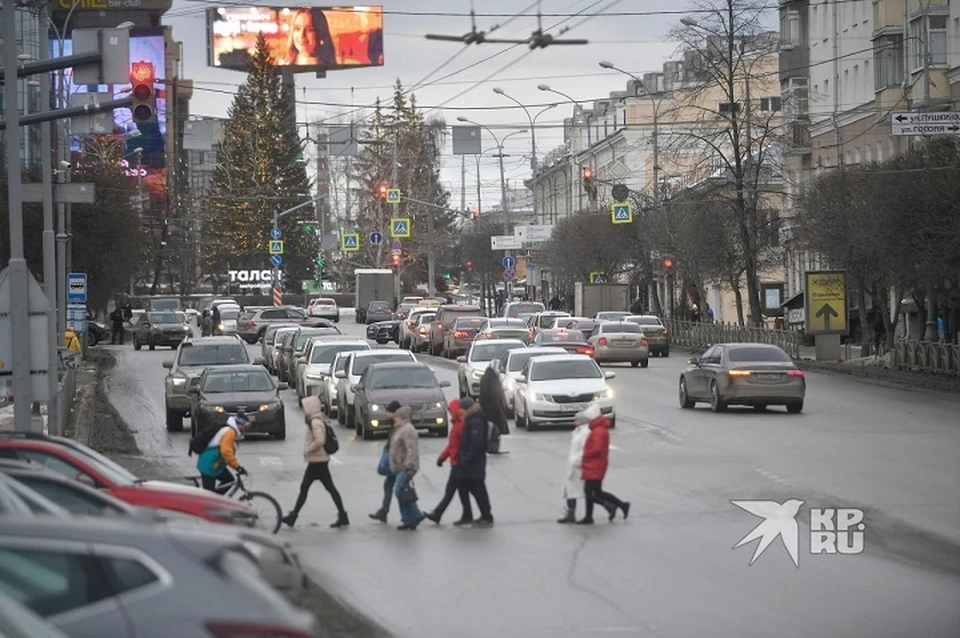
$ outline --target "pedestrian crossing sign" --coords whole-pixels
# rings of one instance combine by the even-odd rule
[[[392,204],[401,204],[401,189],[386,189],[386,199],[387,203]]]
[[[284,240],[270,240],[269,245],[269,255],[282,255],[284,251]]]
[[[391,238],[409,238],[411,235],[411,220],[408,218],[391,218]]]
[[[341,236],[341,248],[343,252],[354,252],[359,251],[360,245],[359,233],[346,233]]]
[[[612,222],[614,224],[623,224],[632,223],[633,219],[632,203],[628,202],[615,202],[610,205]]]

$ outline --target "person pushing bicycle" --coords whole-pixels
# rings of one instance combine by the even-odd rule
[[[243,466],[239,464],[236,453],[238,442],[251,424],[242,407],[236,415],[229,417],[226,424],[217,431],[204,451],[198,456],[197,467],[201,475],[202,487],[210,491],[221,491],[229,487],[235,480],[229,468],[233,468],[239,476],[247,473]]]

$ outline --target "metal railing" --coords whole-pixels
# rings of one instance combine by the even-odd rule
[[[58,393],[57,412],[55,421],[51,420],[51,415],[48,415],[48,430],[50,434],[62,435],[66,426],[67,420],[71,411],[76,390],[77,376],[77,370],[67,370],[61,375]]]
[[[889,365],[894,369],[919,371],[939,374],[960,375],[960,345],[938,342],[917,341],[901,339],[895,342],[894,346],[889,351],[890,358]]]
[[[748,327],[730,324],[694,322],[671,319],[663,319],[664,324],[670,332],[670,343],[697,348],[705,348],[716,343],[761,343],[778,346],[793,358],[799,358],[804,335],[798,331]]]

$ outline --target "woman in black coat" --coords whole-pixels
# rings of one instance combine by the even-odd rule
[[[493,425],[494,429],[491,433],[491,453],[499,452],[500,435],[509,434],[509,427],[506,415],[506,404],[505,395],[498,375],[492,367],[488,367],[481,378],[479,392],[479,401],[480,407],[489,422]]]

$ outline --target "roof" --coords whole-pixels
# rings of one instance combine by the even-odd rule
[[[384,369],[388,370],[397,369],[422,368],[430,368],[424,361],[414,361],[403,361],[384,363],[377,363],[372,365],[378,370]]]
[[[239,338],[234,335],[217,335],[215,336],[209,336],[193,337],[186,339],[181,344],[185,346],[190,345],[204,345],[227,344],[239,344]]]
[[[241,372],[258,371],[262,371],[266,372],[266,370],[262,365],[256,364],[228,364],[222,365],[210,366],[209,369],[214,372],[219,373]]]
[[[556,361],[577,360],[582,360],[593,361],[593,359],[587,355],[579,354],[556,354],[552,355],[546,355],[539,357],[532,358],[531,363],[535,362],[539,363]]]
[[[359,358],[367,356],[382,355],[397,356],[397,358],[404,357],[408,358],[413,355],[409,351],[394,349],[393,350],[387,349],[376,349],[378,350],[360,351],[355,351],[350,353]]]

